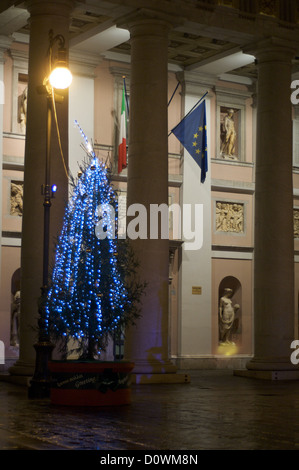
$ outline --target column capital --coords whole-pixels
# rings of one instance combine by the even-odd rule
[[[243,52],[255,56],[259,62],[269,62],[274,61],[281,60],[285,62],[290,62],[295,55],[298,54],[299,48],[299,42],[291,41],[276,37],[268,37],[254,43],[252,43],[243,47]]]
[[[0,35],[0,53],[4,53],[5,52],[9,49],[13,41],[12,37],[8,36]]]
[[[134,33],[142,35],[151,34],[155,34],[153,28],[155,25],[164,26],[167,32],[178,25],[183,23],[183,20],[179,20],[176,16],[168,14],[145,8],[141,8],[136,12],[131,13],[118,20],[117,26],[122,26],[120,27],[127,28],[131,33],[134,28]],[[136,30],[139,25],[142,29]]]
[[[43,0],[26,0],[25,5],[31,16],[31,17],[36,16],[52,15],[57,16],[62,16],[69,17],[70,13],[74,8],[76,3],[75,0],[49,0],[51,1]]]
[[[69,60],[71,72],[75,75],[79,75],[94,78],[95,76],[95,69],[101,62],[103,58],[99,55],[74,49],[75,50],[70,50],[69,55]]]
[[[215,76],[197,72],[195,71],[183,71],[177,73],[176,76],[178,80],[181,84],[185,93],[188,94],[197,96],[204,93],[208,92],[207,98],[210,98],[215,95],[213,91],[217,81],[217,77]]]
[[[0,62],[1,64],[4,63],[4,54],[10,47],[12,43],[13,42],[12,37],[1,35],[0,36]]]

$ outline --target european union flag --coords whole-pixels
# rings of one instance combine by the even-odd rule
[[[180,122],[176,127],[172,129],[172,132],[186,149],[200,167],[201,169],[201,182],[204,183],[208,169],[207,148],[206,115],[206,110],[205,101],[203,101]]]

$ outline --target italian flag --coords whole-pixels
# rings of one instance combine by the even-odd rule
[[[118,173],[120,173],[127,165],[127,160],[126,139],[126,117],[125,96],[125,91],[123,86],[122,99],[122,105],[121,109],[120,126],[119,138],[118,151]]]

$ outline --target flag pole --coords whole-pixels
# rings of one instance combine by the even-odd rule
[[[194,110],[205,97],[208,93],[208,90],[197,102],[191,109],[183,118],[173,129],[177,127],[190,113]],[[168,135],[168,137],[171,135],[172,131],[172,129]]]
[[[168,103],[168,107],[169,106],[176,92],[178,87],[180,84],[180,82],[178,82],[174,91]]]
[[[125,78],[127,77],[123,76],[122,79],[123,77],[123,82],[125,93],[125,97],[127,109],[128,117],[129,115],[129,110],[128,97],[126,87],[126,83]]]

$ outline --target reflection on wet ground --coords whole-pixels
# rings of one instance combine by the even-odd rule
[[[113,408],[74,408],[54,406],[47,400],[28,400],[26,387],[0,382],[0,450],[14,450],[28,449],[41,450],[54,449],[75,450],[249,450],[299,449],[299,381],[281,381],[271,382],[234,376],[232,371],[189,371],[192,381],[188,384],[133,385],[132,405]]]

